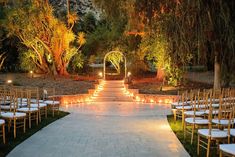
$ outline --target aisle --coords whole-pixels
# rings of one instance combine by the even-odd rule
[[[133,102],[130,98],[124,95],[122,91],[123,86],[123,82],[119,81],[109,81],[104,84],[103,89],[93,100],[94,101],[87,104],[75,104],[63,109],[70,112],[71,114],[51,124],[35,134],[14,149],[8,156],[11,157],[80,157],[169,157],[173,156],[178,157],[187,157],[189,156],[170,128],[166,119],[166,115],[170,113],[170,106],[165,104],[145,104]]]

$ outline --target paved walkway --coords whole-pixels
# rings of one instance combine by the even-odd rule
[[[117,86],[114,84],[122,84],[117,82],[107,82],[104,86],[104,90],[100,92],[93,102],[86,104],[76,104],[63,109],[72,112],[69,115],[55,122],[44,128],[15,148],[8,156],[11,157],[173,157],[187,157],[189,156],[171,130],[166,119],[166,115],[170,113],[169,106],[162,104],[158,105],[137,103],[132,101],[129,97],[125,96],[121,90],[122,87]]]

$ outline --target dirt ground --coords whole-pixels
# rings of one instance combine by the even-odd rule
[[[132,88],[136,88],[140,90],[140,93],[153,94],[161,94],[166,95],[171,94],[176,95],[179,90],[201,89],[208,88],[212,88],[213,86],[213,73],[211,72],[189,72],[185,74],[183,83],[180,85],[176,87],[167,85],[162,83],[163,82],[159,82],[154,78],[145,78],[139,79],[135,78],[132,82],[132,84],[128,87]]]
[[[21,86],[30,86],[42,88],[45,87],[55,87],[57,96],[58,95],[67,95],[74,94],[87,93],[89,88],[90,89],[94,88],[95,78],[86,78],[82,76],[80,78],[79,76],[67,78],[65,77],[57,77],[55,78],[47,76],[42,76],[34,74],[32,78],[32,74],[16,73],[9,73],[5,74],[1,73],[0,76],[0,84],[6,84],[7,80],[12,80],[12,84],[14,85]]]
[[[94,88],[96,78],[89,76],[78,76],[62,77],[58,77],[54,78],[49,76],[42,76],[34,74],[33,75],[28,73],[27,74],[23,73],[8,73],[6,74],[0,73],[0,84],[6,84],[7,80],[12,80],[14,85],[23,86],[35,86],[40,88],[47,87],[55,87],[57,95],[70,95],[74,94],[87,93],[89,88],[90,89]],[[177,91],[180,90],[200,88],[212,88],[213,82],[213,72],[205,72],[199,73],[191,72],[184,75],[185,79],[181,85],[177,87],[166,85],[162,85],[162,82],[157,82],[154,76],[146,76],[149,78],[134,78],[131,85],[128,87],[132,88],[136,88],[140,90],[140,93],[157,94],[177,94]]]

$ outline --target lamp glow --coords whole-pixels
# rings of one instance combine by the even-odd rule
[[[103,73],[101,72],[98,73],[99,77],[103,77]]]
[[[129,78],[131,76],[131,72],[128,72],[127,75]]]
[[[12,80],[7,80],[7,83],[10,84],[12,83]]]

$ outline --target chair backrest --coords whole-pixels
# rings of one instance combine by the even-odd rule
[[[47,99],[54,101],[55,99],[55,88],[43,88],[43,100],[49,100]]]
[[[215,90],[214,88],[213,90],[212,99],[212,103],[216,103],[218,99],[219,100],[220,99],[221,91],[221,89]]]
[[[38,105],[38,109],[39,107],[39,89],[36,87],[32,87],[28,89],[30,93],[31,98],[31,102]]]
[[[231,122],[232,114],[233,110],[231,108],[227,108],[225,104],[223,103],[224,99],[222,93],[221,94],[219,98],[219,107],[218,120],[220,121],[222,119],[226,119],[228,120],[228,124],[224,125],[223,124],[223,128],[227,128],[227,132],[228,136],[230,136],[230,132]],[[212,101],[213,103],[212,99],[210,102],[209,109],[208,119],[209,123],[208,125],[209,129],[209,135],[211,135],[212,127],[213,127],[212,122],[213,114],[213,110],[214,110],[216,109],[212,107]]]

